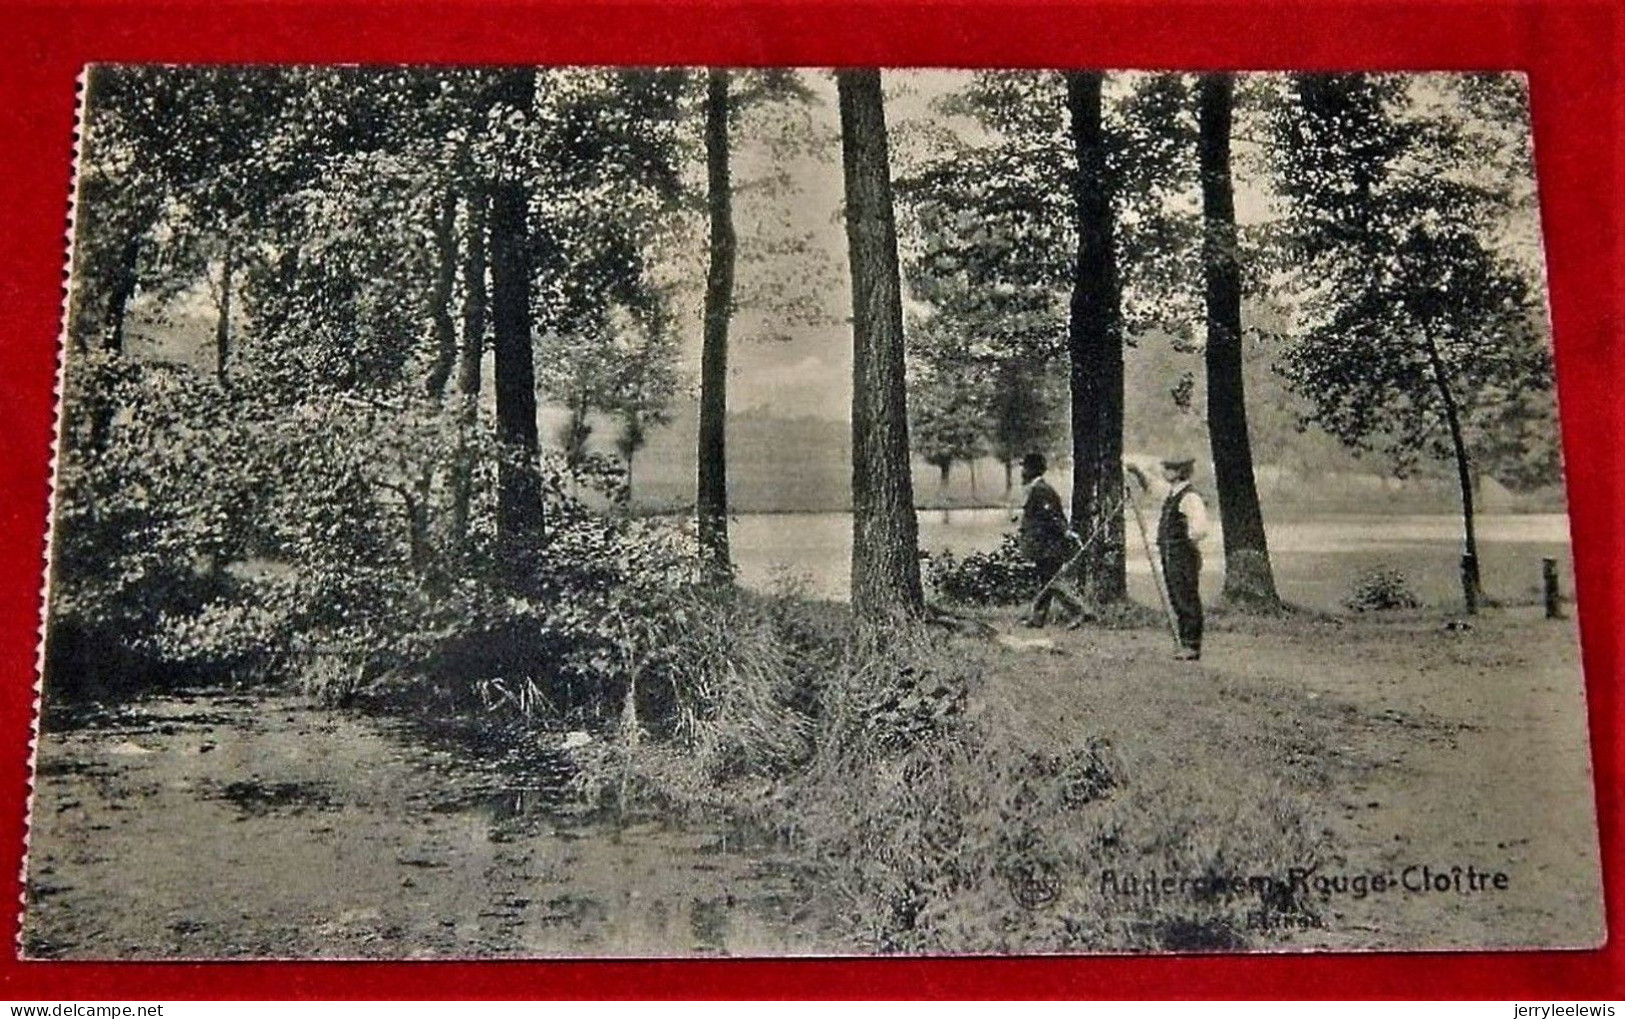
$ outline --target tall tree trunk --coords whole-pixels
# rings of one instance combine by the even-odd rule
[[[1124,519],[1122,510],[1124,381],[1120,283],[1114,246],[1112,188],[1108,173],[1102,106],[1103,71],[1066,73],[1067,104],[1076,165],[1072,181],[1077,249],[1068,334],[1074,478],[1072,506],[1073,524],[1080,534],[1094,538],[1081,569],[1085,595],[1100,603],[1122,600],[1127,594]]]
[[[138,286],[138,267],[141,248],[141,238],[137,236],[127,240],[120,250],[119,260],[108,299],[107,315],[109,320],[106,349],[114,353],[123,353],[125,321],[128,305]]]
[[[466,245],[463,273],[462,340],[457,369],[457,389],[466,402],[476,400],[481,390],[481,377],[487,319],[486,252],[487,198],[483,191],[476,190],[465,198],[465,221]]]
[[[508,543],[542,535],[544,521],[541,488],[536,462],[538,443],[532,337],[530,236],[527,188],[519,180],[504,178],[493,184],[489,216],[493,329],[498,436],[523,462],[502,462],[498,469],[497,529],[499,540]],[[534,101],[536,74],[532,69],[505,71],[499,98],[526,117]]]
[[[438,258],[437,272],[430,298],[433,330],[436,345],[435,358],[425,383],[426,394],[436,401],[443,396],[457,356],[457,340],[451,305],[457,270],[458,253],[455,226],[457,199],[455,189],[448,188],[442,197],[433,228],[434,241]]]
[[[1279,606],[1258,496],[1248,427],[1242,366],[1241,285],[1230,151],[1234,82],[1229,74],[1207,74],[1199,83],[1199,150],[1204,216],[1203,257],[1207,326],[1205,357],[1207,377],[1207,417],[1223,531],[1225,563],[1224,597],[1239,605],[1261,609]]]
[[[136,237],[128,240],[120,250],[119,259],[111,284],[106,313],[104,348],[114,354],[123,354],[125,339],[124,328],[128,305],[138,285],[137,271],[141,240]],[[87,446],[92,450],[104,450],[109,439],[116,408],[109,399],[102,397],[89,402],[85,412],[88,418],[84,433]],[[90,342],[84,328],[74,328],[70,333],[81,350]],[[87,325],[94,317],[86,315]]]
[[[1463,435],[1458,405],[1436,342],[1431,334],[1424,333],[1423,339],[1431,370],[1444,410],[1454,452],[1460,489],[1464,529],[1464,550],[1461,575],[1465,607],[1470,614],[1476,612],[1482,596],[1476,533],[1474,492],[1472,483],[1473,471]]]
[[[223,384],[226,379],[230,341],[232,297],[235,252],[233,240],[228,232],[222,257],[221,278],[215,340],[217,377]]]
[[[540,533],[543,524],[540,486],[534,463],[538,445],[532,339],[528,213],[528,194],[521,184],[504,182],[494,186],[490,214],[492,274],[492,312],[495,354],[495,379],[498,437],[522,457],[523,463],[502,462],[498,470],[497,530],[505,542]]]
[[[432,475],[427,469],[418,473],[408,488],[403,491],[408,528],[408,541],[409,563],[413,571],[421,571],[428,565],[429,557],[428,548],[429,504]]]
[[[299,271],[299,253],[295,242],[284,241],[275,261],[276,289],[281,298],[270,302],[263,302],[255,309],[253,331],[256,336],[274,338],[281,333],[291,313],[291,303],[285,296],[293,294]]]
[[[486,266],[486,196],[477,190],[465,199],[465,229],[467,241],[463,270],[462,342],[457,369],[460,420],[465,434],[471,433],[477,424],[487,315]],[[452,475],[452,535],[457,544],[466,545],[469,532],[470,506],[472,491],[472,463],[466,446],[459,451]]]
[[[866,619],[924,612],[917,550],[918,526],[913,498],[908,442],[903,330],[898,261],[881,76],[878,70],[837,71],[840,113],[848,243],[852,285],[854,353],[852,422],[853,500],[852,604],[855,612]]]
[[[698,443],[697,513],[699,540],[713,579],[727,579],[732,575],[729,543],[726,440],[728,341],[733,299],[736,253],[736,238],[732,217],[729,121],[730,117],[729,76],[727,70],[713,69],[708,73],[705,127],[709,226],[709,255],[703,320]]]

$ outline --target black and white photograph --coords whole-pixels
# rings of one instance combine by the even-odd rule
[[[1578,949],[1604,943],[1603,890],[1526,78],[1517,73],[104,64],[81,75],[21,946],[24,958],[73,960],[514,959]]]

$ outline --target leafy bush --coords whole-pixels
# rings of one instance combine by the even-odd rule
[[[483,708],[538,724],[599,726],[613,719],[629,702],[651,719],[669,712],[646,701],[660,692],[654,671],[667,646],[651,636],[680,619],[680,604],[701,573],[697,542],[687,529],[669,523],[605,517],[560,505],[549,519],[549,534],[500,568],[490,562],[427,586],[410,572],[390,568],[368,576],[360,596],[336,582],[324,619],[303,621],[302,631],[325,636],[330,647],[368,664],[367,674],[388,682],[380,694],[431,701],[441,712]],[[328,581],[353,581],[358,575],[347,572]]]
[[[193,618],[235,592],[219,566],[241,544],[253,494],[239,474],[227,476],[214,468],[234,456],[233,410],[196,373],[87,352],[77,355],[65,380],[63,445],[57,471],[45,680],[53,693],[108,692],[148,682],[167,671],[179,676],[185,663],[170,660],[161,639],[174,620]]]
[[[575,492],[613,492],[624,478],[593,459],[573,471],[557,456],[528,461],[417,392],[384,386],[362,393],[226,384],[188,368],[92,354],[76,359],[69,376],[68,418],[60,472],[47,669],[53,692],[141,687],[228,676],[299,675],[311,689],[342,700],[375,685],[455,709],[484,703],[530,715],[602,717],[620,698],[635,664],[628,657],[644,617],[662,611],[665,596],[699,576],[696,541],[682,527],[588,512]],[[521,547],[496,542],[493,493],[497,466],[537,472],[544,501],[545,534]],[[433,529],[454,477],[471,463],[469,526],[462,535]],[[503,698],[500,689],[540,694]]]
[[[1398,569],[1379,567],[1367,571],[1358,577],[1349,596],[1342,601],[1345,607],[1356,612],[1377,611],[1397,609],[1412,609],[1420,607],[1421,601],[1411,588],[1405,575]]]
[[[989,606],[1019,604],[1032,600],[1043,583],[1035,564],[1020,553],[1017,536],[1006,534],[995,550],[972,552],[960,557],[946,551],[933,554],[927,559],[925,579],[937,598],[949,603],[964,605]]]

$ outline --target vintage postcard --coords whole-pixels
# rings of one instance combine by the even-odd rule
[[[102,66],[84,73],[21,952],[31,960],[410,959],[1588,948],[1604,941],[1601,873],[1525,79],[1515,74],[1202,74],[1132,71]]]

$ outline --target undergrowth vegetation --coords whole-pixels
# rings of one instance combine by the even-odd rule
[[[85,356],[66,378],[71,409],[57,485],[74,497],[60,501],[55,523],[46,674],[52,696],[95,697],[210,680],[296,677],[314,691],[338,702],[390,682],[452,709],[499,703],[536,717],[589,719],[620,702],[639,628],[660,611],[665,595],[695,581],[699,562],[692,534],[680,527],[590,509],[588,498],[614,505],[625,471],[601,457],[525,459],[458,419],[453,408],[426,408],[412,393],[381,388],[364,402],[324,391],[277,392],[274,387],[230,386],[181,366]],[[523,544],[497,540],[493,480],[500,468],[534,475],[546,528]],[[472,449],[484,454],[465,482],[467,509],[461,529],[426,507],[455,500],[462,456]]]
[[[1422,603],[1402,571],[1389,567],[1377,567],[1365,571],[1356,578],[1349,594],[1343,601],[1344,607],[1355,612],[1381,611],[1397,609],[1414,609],[1420,607]]]
[[[973,606],[996,606],[1020,604],[1031,600],[1042,586],[1043,580],[1036,565],[1021,553],[1016,535],[1006,534],[995,549],[957,555],[949,551],[935,552],[925,562],[925,580],[937,599],[950,604]]]

